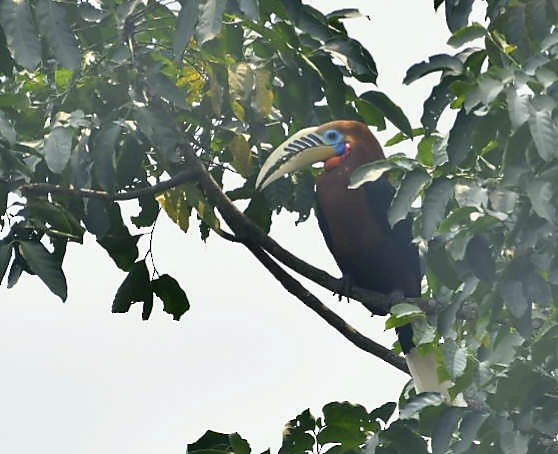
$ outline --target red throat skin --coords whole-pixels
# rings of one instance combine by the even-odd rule
[[[345,146],[345,150],[343,154],[338,156],[335,156],[326,160],[324,164],[324,169],[327,171],[332,169],[340,165],[343,160],[346,159],[351,152],[352,151],[350,143],[346,143]]]

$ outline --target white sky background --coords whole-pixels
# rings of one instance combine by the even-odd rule
[[[150,320],[142,323],[139,304],[126,315],[110,314],[111,301],[124,275],[89,235],[84,246],[70,245],[64,267],[69,283],[69,299],[64,305],[35,277],[24,276],[13,290],[0,289],[0,452],[13,454],[42,453],[109,453],[159,454],[184,453],[186,444],[198,438],[207,429],[239,433],[249,440],[256,454],[271,446],[275,452],[280,444],[282,425],[310,406],[316,414],[328,401],[347,400],[365,405],[369,410],[387,401],[396,400],[407,378],[389,365],[356,348],[283,289],[242,246],[228,244],[213,235],[206,245],[202,243],[195,227],[186,236],[162,214],[155,230],[154,249],[158,271],[177,277],[190,298],[192,308],[177,324],[156,304]],[[307,2],[327,12],[338,8],[357,7],[372,20],[356,19],[345,22],[352,36],[360,40],[375,58],[380,74],[378,84],[408,115],[414,127],[418,127],[423,102],[435,78],[405,86],[401,83],[408,66],[446,49],[447,32],[442,11],[434,15],[432,0],[348,0]],[[339,277],[339,273],[324,243],[314,218],[295,228],[294,217],[282,215],[274,219],[272,236],[294,253]],[[340,302],[328,292],[319,291],[318,296],[367,335],[389,346],[395,338],[392,333],[383,333],[383,318],[370,318],[357,302]],[[387,152],[412,152],[412,144],[405,143]],[[395,129],[379,134],[382,143],[393,135]]]

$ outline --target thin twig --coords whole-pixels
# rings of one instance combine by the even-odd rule
[[[121,193],[112,193],[104,191],[89,189],[70,187],[45,183],[30,183],[21,185],[18,189],[22,192],[23,195],[30,194],[37,194],[41,195],[54,194],[58,194],[84,198],[95,198],[110,201],[121,201],[132,200],[147,195],[156,195],[178,186],[196,179],[197,173],[196,169],[189,168],[176,174],[169,179],[151,186]]]

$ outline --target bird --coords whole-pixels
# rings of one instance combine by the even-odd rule
[[[420,297],[422,276],[418,249],[412,241],[412,221],[409,217],[400,221],[392,227],[388,220],[388,210],[396,190],[385,174],[373,182],[368,182],[355,189],[349,188],[351,174],[359,167],[365,164],[386,159],[381,146],[366,124],[351,120],[336,120],[317,126],[302,129],[278,146],[265,160],[256,179],[255,189],[261,191],[275,181],[286,175],[319,162],[324,162],[323,171],[316,179],[316,201],[315,212],[326,243],[342,273],[342,280],[344,289],[340,289],[340,295],[353,285],[390,296]],[[448,382],[440,383],[437,371],[437,361],[433,353],[423,355],[416,350],[411,325],[405,325],[396,329],[400,346],[412,377],[416,392],[438,392],[449,401]]]

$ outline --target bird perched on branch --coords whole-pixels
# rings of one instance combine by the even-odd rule
[[[381,146],[365,124],[354,121],[333,121],[320,126],[303,129],[279,146],[265,161],[257,178],[256,188],[260,190],[285,175],[320,161],[324,162],[324,171],[316,179],[316,212],[319,224],[327,245],[343,274],[345,293],[347,286],[354,285],[388,295],[403,294],[407,297],[419,297],[421,293],[421,276],[418,250],[412,242],[411,219],[405,219],[391,227],[388,221],[388,212],[395,190],[385,175],[374,182],[368,182],[356,189],[349,189],[350,176],[358,166],[385,158]],[[433,391],[443,393],[447,398],[447,385],[440,385],[437,373],[437,362],[432,354],[423,356],[414,349],[412,329],[410,324],[397,329],[400,346],[406,358],[417,392]]]

